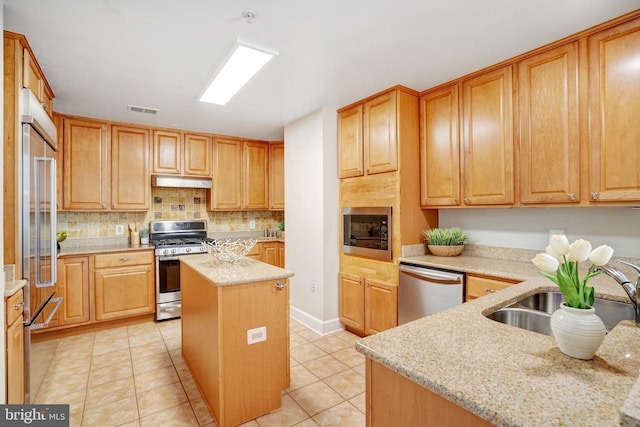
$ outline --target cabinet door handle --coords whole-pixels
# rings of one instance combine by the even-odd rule
[[[119,261],[124,262],[130,261],[132,259],[130,258],[120,258]]]
[[[598,198],[598,193],[596,192],[592,192],[591,195],[592,200],[597,200]]]
[[[15,304],[14,307],[15,310],[20,310],[25,304],[25,302],[23,301],[20,302]]]
[[[495,293],[496,291],[496,290],[489,287],[485,287],[485,289],[484,289],[486,293]]]
[[[470,202],[469,198],[464,198],[463,200],[466,204],[470,204]]]
[[[279,290],[280,290],[284,289],[285,285],[284,283],[280,281],[276,281],[274,286]]]
[[[572,193],[568,194],[568,196],[569,200],[574,201],[575,199],[575,194],[573,193]]]

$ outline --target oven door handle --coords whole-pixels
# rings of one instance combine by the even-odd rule
[[[160,257],[159,256],[158,261],[175,261],[179,259],[176,255],[175,257]]]

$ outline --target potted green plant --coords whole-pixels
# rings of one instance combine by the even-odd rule
[[[285,236],[284,232],[285,230],[285,224],[284,220],[278,223],[278,228],[282,234],[280,236],[283,240]]]
[[[606,329],[601,319],[597,316],[593,307],[594,301],[594,288],[586,285],[589,279],[601,273],[596,267],[607,265],[613,254],[613,249],[605,244],[593,250],[589,240],[579,239],[570,244],[566,236],[561,234],[551,236],[545,253],[539,253],[532,260],[533,264],[539,269],[539,273],[557,285],[566,299],[553,314],[550,323],[551,329],[561,351],[565,354],[575,358],[587,360],[592,359],[605,336]],[[579,273],[579,264],[589,260],[591,264],[586,275],[581,279]]]
[[[433,255],[440,256],[457,256],[461,254],[464,249],[464,243],[469,239],[469,235],[459,228],[435,228],[423,231],[423,234],[429,250]]]

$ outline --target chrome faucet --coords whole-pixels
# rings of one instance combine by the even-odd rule
[[[615,280],[620,284],[627,294],[635,308],[636,325],[640,327],[640,297],[638,293],[640,289],[640,267],[628,262],[617,259],[613,260],[627,266],[635,270],[638,274],[638,278],[635,285],[630,281],[624,273],[608,264],[603,266],[599,266],[595,267],[594,271],[602,271]]]

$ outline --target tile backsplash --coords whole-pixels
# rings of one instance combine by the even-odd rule
[[[150,211],[144,212],[93,212],[63,211],[57,213],[57,231],[67,231],[68,238],[83,238],[116,237],[116,225],[121,224],[125,226],[125,236],[128,236],[128,223],[138,223],[140,228],[147,226],[151,220],[207,219],[209,232],[249,231],[249,221],[255,221],[255,230],[276,229],[279,222],[284,219],[284,211],[243,211],[215,212],[207,211],[206,191],[202,189],[152,188],[152,206]]]

